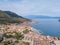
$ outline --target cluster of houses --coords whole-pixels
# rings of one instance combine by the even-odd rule
[[[24,37],[22,41],[30,43],[30,45],[57,45],[58,42],[57,41],[59,41],[59,39],[57,37],[46,36],[41,34],[38,34],[33,32],[31,30],[35,30],[34,28],[28,25],[25,25],[29,23],[23,23],[23,24],[10,24],[10,25],[0,25],[0,35],[2,35],[4,32],[12,32],[13,31],[21,32],[22,33],[22,31],[24,31],[25,29],[28,29],[30,32],[24,35]],[[56,40],[58,40],[56,41]],[[55,41],[55,42],[54,42]]]

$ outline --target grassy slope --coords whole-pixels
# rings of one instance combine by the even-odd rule
[[[9,16],[12,14],[7,14],[6,12],[2,11],[0,11],[0,23],[21,23],[25,21],[29,21],[29,20],[20,16],[21,17],[17,17]],[[15,13],[14,12],[14,14],[15,14]]]

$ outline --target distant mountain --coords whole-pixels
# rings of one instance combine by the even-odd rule
[[[31,19],[36,19],[41,18],[46,19],[51,18],[49,19],[55,18],[56,19],[60,19],[60,17],[53,17],[49,16],[39,15],[29,15],[24,17]]]
[[[9,11],[1,11],[0,9],[0,23],[21,23],[27,21],[31,21],[29,19],[25,18],[22,17],[13,12]]]
[[[50,16],[46,16],[38,15],[29,15],[24,17],[31,19],[43,18],[52,18]]]

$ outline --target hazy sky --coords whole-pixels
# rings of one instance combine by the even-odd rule
[[[60,16],[60,0],[0,0],[0,10],[7,10],[15,12],[20,15],[24,16],[25,15],[42,15],[55,16]]]

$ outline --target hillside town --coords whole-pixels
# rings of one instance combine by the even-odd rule
[[[21,24],[0,24],[0,45],[60,45],[60,38],[58,37],[47,36],[40,34],[35,33],[32,31],[36,30],[36,29],[28,25],[32,23],[28,22],[25,22]]]

